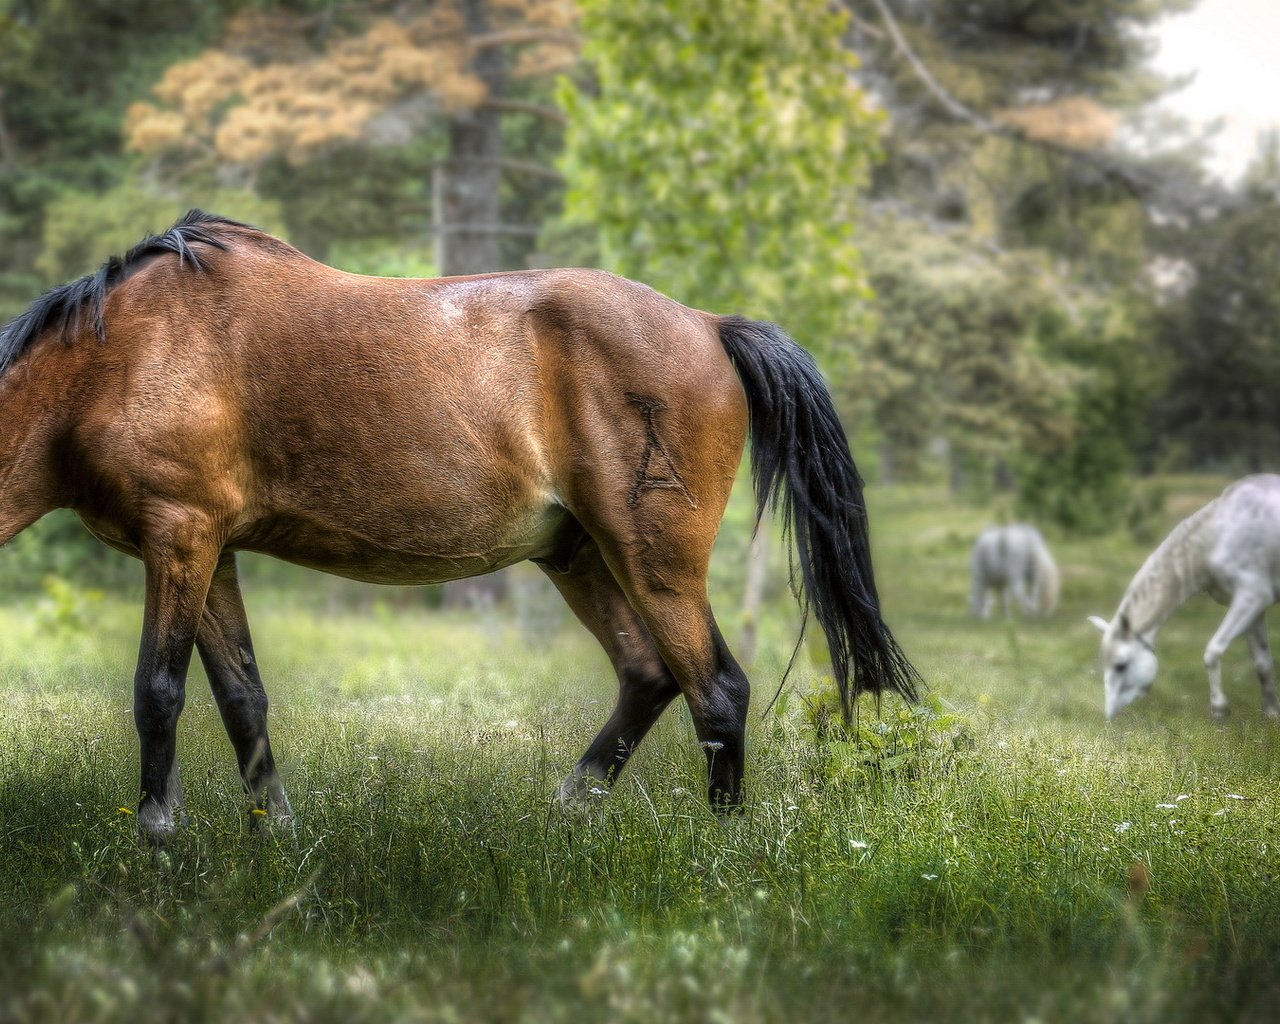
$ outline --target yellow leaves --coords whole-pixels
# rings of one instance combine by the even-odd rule
[[[1081,96],[1069,96],[1044,104],[1005,109],[996,114],[996,120],[1001,124],[1018,129],[1029,138],[1082,150],[1097,149],[1110,143],[1117,128],[1116,115],[1092,100]]]
[[[173,107],[194,126],[204,125],[215,108],[232,96],[251,68],[247,61],[219,50],[210,50],[192,60],[179,63],[170,67],[152,91],[166,105]]]
[[[225,47],[170,67],[153,91],[159,102],[131,107],[124,126],[128,147],[141,153],[161,153],[212,149],[223,161],[253,165],[279,153],[296,163],[308,160],[330,145],[358,139],[383,110],[414,94],[429,93],[439,110],[450,113],[474,108],[485,101],[489,89],[471,66],[478,51],[466,32],[466,20],[457,0],[444,0],[417,17],[380,17],[368,21],[360,32],[335,39],[321,52],[307,49],[305,28],[294,13],[248,11],[231,19]],[[576,21],[576,6],[567,0],[489,0],[490,38],[511,30],[510,42],[523,42],[511,65],[512,76],[548,75],[568,68],[576,51],[568,41],[543,39],[543,34],[567,30]]]
[[[188,132],[186,119],[178,112],[162,110],[148,103],[134,103],[127,109],[124,128],[128,149],[140,152],[154,152],[181,148],[187,140]]]

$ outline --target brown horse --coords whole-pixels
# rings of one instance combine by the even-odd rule
[[[718,631],[707,597],[708,558],[750,428],[758,505],[778,505],[796,540],[803,593],[826,633],[846,709],[862,689],[913,696],[916,677],[881,619],[870,559],[861,483],[825,386],[809,356],[775,326],[691,310],[639,284],[589,269],[519,272],[437,280],[371,278],[339,272],[246,225],[193,211],[163,235],[152,236],[90,276],[49,291],[0,334],[0,544],[56,507],[71,507],[97,539],[143,560],[146,578],[145,618],[135,679],[134,708],[141,749],[140,825],[157,840],[171,833],[183,797],[175,757],[175,734],[193,645],[199,650],[252,803],[278,819],[292,815],[268,742],[266,706],[237,579],[236,550],[256,551],[350,578],[383,583],[435,583],[487,572],[528,558],[538,563],[609,655],[620,681],[616,709],[559,792],[569,800],[613,779],[666,705],[683,693],[708,761],[710,802],[722,811],[740,803],[749,684]]]

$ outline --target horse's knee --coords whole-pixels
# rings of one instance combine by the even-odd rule
[[[139,734],[146,738],[167,736],[174,730],[185,703],[185,688],[182,681],[167,673],[140,673],[135,680],[134,701],[134,711],[135,725]]]

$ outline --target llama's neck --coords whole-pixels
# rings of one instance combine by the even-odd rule
[[[1159,628],[1176,609],[1191,597],[1205,589],[1208,583],[1207,558],[1213,539],[1209,525],[1212,511],[1217,505],[1215,500],[1181,522],[1148,558],[1131,582],[1116,613],[1117,618],[1126,616],[1134,633],[1151,641]]]

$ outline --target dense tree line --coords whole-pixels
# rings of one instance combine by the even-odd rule
[[[912,478],[941,463],[954,486],[980,493],[1010,487],[1028,511],[1081,531],[1111,526],[1124,506],[1129,473],[1160,467],[1266,468],[1280,428],[1267,400],[1280,367],[1273,279],[1280,226],[1275,143],[1234,190],[1205,180],[1194,138],[1149,114],[1147,103],[1169,86],[1146,67],[1151,25],[1192,0],[845,0],[758,0],[730,17],[712,0],[217,0],[194,6],[167,0],[2,0],[0,17],[0,314],[13,315],[42,288],[75,275],[196,203],[264,225],[319,257],[360,272],[403,274],[467,272],[553,263],[597,263],[644,279],[690,304],[777,319],[821,355],[860,438],[876,441],[882,478]]]

